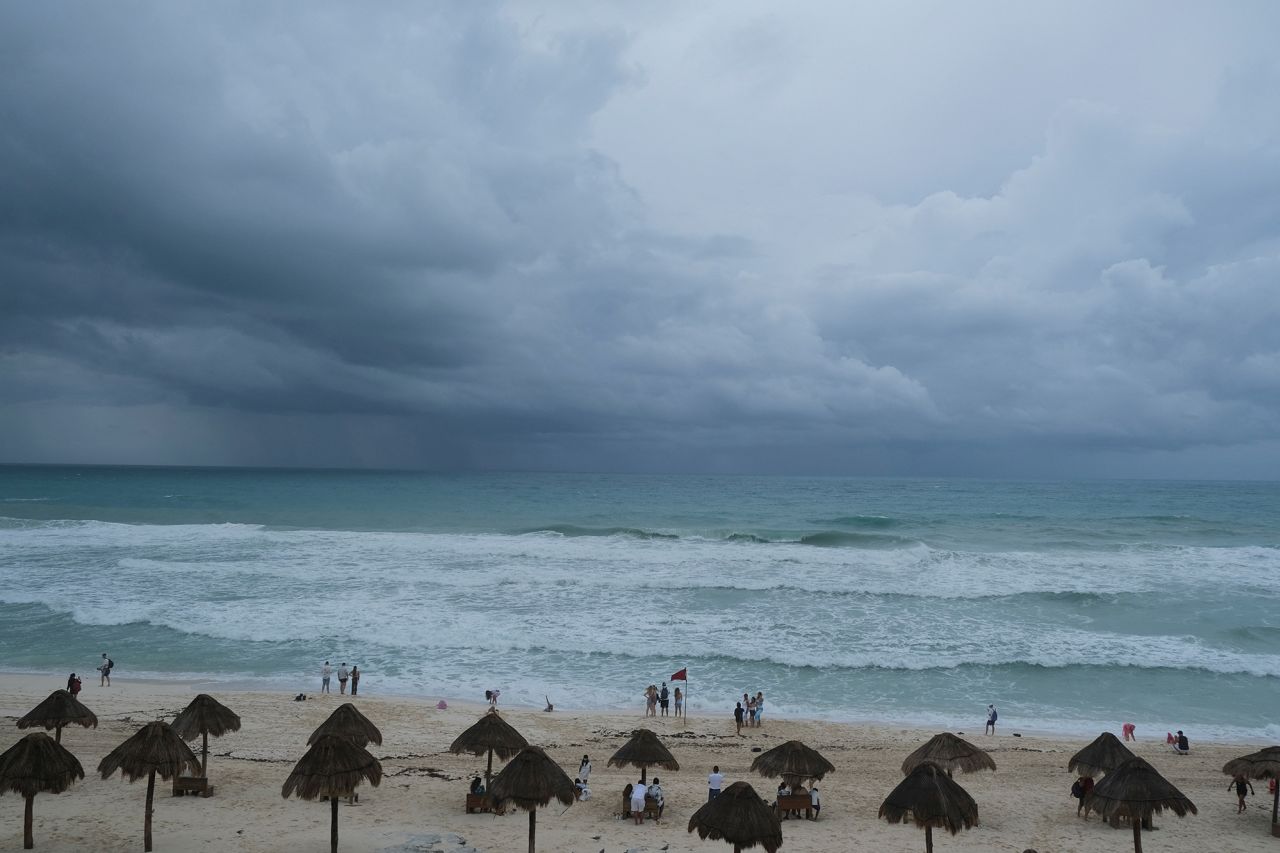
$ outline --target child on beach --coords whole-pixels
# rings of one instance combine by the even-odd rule
[[[584,754],[579,768],[578,775],[582,782],[587,783],[592,770],[592,766],[588,755]]]
[[[1238,806],[1237,815],[1247,810],[1246,797],[1246,791],[1251,796],[1254,792],[1252,786],[1248,779],[1242,775],[1237,775],[1228,786],[1229,789],[1234,786],[1238,797]]]

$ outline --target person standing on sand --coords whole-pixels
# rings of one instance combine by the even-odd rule
[[[330,689],[332,670],[330,663],[327,659],[321,669],[322,684],[321,691],[323,693],[327,693],[331,692]]]
[[[716,764],[708,778],[708,801],[711,801],[720,795],[723,784],[724,777],[719,768]]]
[[[742,737],[741,730],[743,726],[745,711],[741,702],[737,702],[734,714],[737,735]]]
[[[668,716],[669,700],[669,696],[670,696],[666,681],[664,681],[659,692],[658,696],[661,712],[661,716]]]
[[[110,676],[111,670],[113,666],[113,662],[105,651],[102,655],[102,661],[98,669],[101,673],[100,686],[111,686]]]
[[[592,766],[588,755],[584,754],[578,771],[578,778],[580,778],[583,783],[588,783],[592,768]]]
[[[755,699],[754,718],[754,724],[757,728],[761,725],[762,721],[764,705],[764,698],[762,692],[757,692]]]
[[[680,687],[676,687],[674,691],[674,716],[679,717],[683,716],[683,695]]]
[[[987,717],[986,724],[984,728],[984,734],[994,735],[998,716],[995,706],[989,703],[987,710]]]
[[[360,677],[358,666],[353,664],[350,672],[351,692],[351,696],[356,696],[358,691],[358,685]]]
[[[340,664],[337,674],[340,686],[340,694],[345,696],[348,679],[350,674],[346,664],[344,662]]]
[[[1229,789],[1234,786],[1238,797],[1238,806],[1237,815],[1247,810],[1246,797],[1246,788],[1249,795],[1255,794],[1250,781],[1243,775],[1237,775],[1228,786]]]
[[[67,689],[71,696],[75,697],[80,693],[82,686],[81,679],[77,677],[75,673],[71,673],[68,680]]]

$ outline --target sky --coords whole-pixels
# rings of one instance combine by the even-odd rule
[[[1280,478],[1280,52],[1280,5],[1269,2],[696,2],[123,3],[0,3],[0,462],[938,476]]]

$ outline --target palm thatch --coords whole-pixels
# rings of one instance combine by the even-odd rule
[[[988,753],[953,734],[944,732],[935,736],[922,746],[910,754],[903,762],[902,769],[904,775],[910,774],[915,768],[924,763],[931,763],[943,769],[950,777],[955,770],[966,773],[985,769],[996,771],[996,764]]]
[[[331,852],[336,853],[338,844],[338,803],[340,798],[350,796],[363,780],[375,787],[379,786],[382,776],[381,764],[362,745],[336,734],[327,734],[312,738],[311,748],[297,763],[282,787],[281,794],[286,799],[294,794],[306,800],[313,800],[327,796],[331,805]]]
[[[629,765],[641,768],[641,782],[644,782],[648,766],[655,766],[674,771],[679,771],[679,764],[655,733],[647,729],[642,728],[633,731],[632,737],[609,759],[606,766],[624,767]]]
[[[956,835],[961,829],[968,829],[977,824],[979,819],[977,803],[940,765],[924,762],[915,766],[881,804],[878,815],[891,823],[913,821],[917,826],[925,829],[926,851],[932,853],[932,830],[935,826]]]
[[[1248,779],[1280,779],[1280,746],[1271,746],[1257,752],[1234,759],[1226,763],[1223,768],[1223,773],[1233,777],[1242,776]],[[1277,824],[1280,813],[1280,785],[1278,785],[1273,800],[1272,825]]]
[[[98,723],[96,715],[65,689],[57,689],[17,722],[18,729],[42,727],[48,730],[56,730],[55,741],[60,742],[61,731],[64,726],[77,724],[87,728],[91,727],[96,728]]]
[[[317,743],[320,738],[326,735],[334,735],[350,741],[360,747],[365,747],[371,742],[378,745],[382,745],[382,736],[378,728],[351,703],[343,703],[311,734],[307,742],[309,746]]]
[[[200,772],[201,776],[207,776],[208,744],[208,736],[219,737],[227,733],[238,731],[242,725],[239,716],[207,694],[198,695],[174,720],[171,726],[184,740],[191,740],[200,735],[203,742]]]
[[[1111,732],[1103,732],[1096,739],[1072,756],[1067,766],[1068,770],[1087,777],[1100,776],[1117,768],[1135,755]]]
[[[697,832],[701,839],[723,840],[733,845],[735,853],[760,846],[768,853],[775,853],[784,841],[779,818],[747,782],[735,782],[723,790],[720,795],[701,806],[690,818],[686,831]]]
[[[1152,816],[1168,809],[1181,818],[1188,813],[1197,814],[1197,809],[1192,802],[1142,758],[1133,757],[1113,770],[1094,786],[1085,803],[1086,811],[1096,811],[1108,820],[1125,817],[1129,818],[1133,827],[1135,853],[1141,853],[1141,831],[1143,823],[1149,823]]]
[[[567,807],[572,805],[575,800],[575,787],[573,782],[561,768],[538,747],[528,746],[519,752],[493,780],[488,790],[492,803],[501,810],[510,803],[529,812],[529,853],[535,853],[536,815],[537,807],[549,804],[553,798]]]
[[[11,791],[21,795],[25,798],[24,819],[24,849],[33,849],[33,801],[36,794],[44,792],[58,794],[68,789],[75,780],[84,777],[83,767],[75,756],[46,734],[38,732],[27,735],[0,755],[0,794]]]
[[[493,758],[495,754],[504,762],[529,745],[524,737],[501,717],[495,708],[490,710],[475,723],[456,738],[448,749],[453,754],[469,753],[478,756],[488,753],[488,760],[485,775],[486,791],[491,783]]]
[[[782,777],[791,788],[808,780],[821,780],[827,773],[834,772],[834,765],[826,759],[818,752],[799,741],[791,740],[760,754],[752,763],[750,769],[768,778]]]
[[[185,773],[194,773],[199,767],[199,761],[186,744],[167,723],[157,721],[146,725],[105,757],[99,764],[98,770],[104,780],[120,770],[130,784],[145,775],[148,779],[144,833],[144,850],[148,853],[152,850],[152,805],[154,798],[155,779],[157,775],[166,780]]]

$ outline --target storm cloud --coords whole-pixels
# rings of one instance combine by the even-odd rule
[[[1280,64],[1269,41],[1280,15],[1270,3],[1170,10],[1166,5],[865,4],[721,4],[447,4],[6,4],[0,19],[0,461],[915,474],[1280,477]]]

